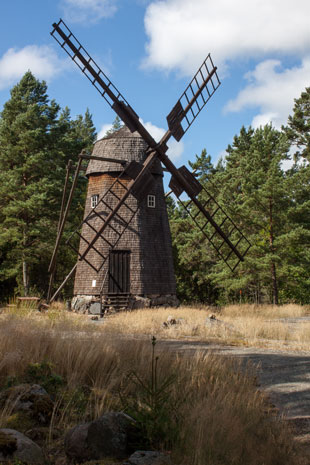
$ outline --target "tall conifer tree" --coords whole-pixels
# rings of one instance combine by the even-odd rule
[[[298,99],[295,99],[295,103],[293,109],[293,114],[289,116],[288,120],[287,127],[283,128],[288,138],[292,145],[296,147],[297,151],[295,156],[298,158],[302,157],[310,161],[310,87],[305,89],[305,90]]]
[[[231,206],[230,214],[241,228],[252,244],[244,263],[240,264],[235,274],[231,274],[219,263],[214,274],[214,279],[218,284],[237,293],[241,289],[251,292],[256,301],[260,301],[264,293],[268,294],[270,301],[276,304],[279,302],[279,280],[282,276],[282,263],[285,250],[280,244],[287,232],[287,219],[286,212],[289,205],[289,197],[286,189],[285,174],[281,167],[282,162],[288,158],[289,145],[285,136],[270,125],[255,130],[242,128],[239,136],[235,137],[232,146],[227,147],[227,153],[225,169],[217,178],[217,184],[222,186],[221,191],[221,199],[223,203]]]
[[[29,70],[12,90],[10,100],[4,105],[0,121],[0,275],[0,281],[16,281],[25,296],[36,287],[45,286],[34,281],[41,275],[42,267],[46,269],[54,238],[52,231],[56,228],[66,164],[69,158],[76,157],[81,149],[92,142],[94,138],[94,130],[89,113],[83,118],[79,116],[75,122],[70,119],[69,110],[65,109],[59,118],[59,105],[54,101],[49,101],[46,83],[38,81]]]

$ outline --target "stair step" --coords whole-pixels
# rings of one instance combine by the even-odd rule
[[[122,308],[127,308],[129,303],[130,298],[130,294],[109,294],[111,295],[107,295],[103,301],[102,306],[104,310],[110,309],[111,307],[115,310],[119,310]]]

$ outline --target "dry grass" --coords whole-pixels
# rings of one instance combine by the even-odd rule
[[[282,306],[271,306],[237,305],[224,307],[215,314],[218,321],[211,324],[206,324],[212,309],[205,307],[188,307],[157,309],[151,310],[147,309],[121,313],[109,316],[102,330],[108,333],[129,334],[139,336],[155,334],[161,338],[175,339],[190,338],[198,339],[202,341],[211,341],[226,344],[256,346],[265,346],[279,348],[288,348],[292,350],[308,350],[310,342],[310,321],[299,320],[294,323],[290,320],[285,322],[284,318],[298,318],[310,315],[309,307],[290,304]],[[167,321],[168,316],[173,316],[179,324],[164,327],[163,322]]]
[[[22,377],[29,363],[48,361],[54,368],[55,372],[66,380],[67,388],[56,400],[49,436],[51,448],[55,432],[66,428],[77,422],[96,417],[105,411],[121,408],[119,392],[128,399],[136,398],[139,394],[136,385],[125,376],[132,370],[147,381],[150,377],[151,363],[151,345],[149,341],[120,338],[115,337],[118,318],[122,318],[122,326],[130,329],[130,333],[161,332],[161,322],[167,318],[171,310],[159,310],[148,315],[134,312],[111,318],[105,328],[101,330],[85,322],[85,318],[76,317],[55,308],[49,314],[42,315],[29,311],[21,316],[17,310],[0,315],[0,380],[3,386],[8,376]],[[269,412],[265,398],[256,388],[252,371],[242,369],[233,359],[199,353],[192,357],[181,357],[166,352],[159,354],[159,383],[173,374],[174,381],[167,394],[172,405],[176,405],[171,428],[179,428],[179,439],[171,442],[173,463],[185,465],[263,465],[296,465],[302,462],[294,448],[292,437],[286,425]],[[194,309],[179,309],[176,315],[185,319],[183,331],[193,335],[193,326],[203,327],[207,311]],[[89,391],[86,408],[80,411],[74,408],[74,392],[83,386]],[[5,425],[7,412],[2,412],[1,425]],[[168,447],[164,442],[161,447]],[[133,325],[139,319],[139,324]]]

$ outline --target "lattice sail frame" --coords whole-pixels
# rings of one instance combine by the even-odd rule
[[[217,74],[217,69],[214,65],[210,54],[209,54],[185,90],[176,104],[167,117],[168,126],[176,140],[179,141],[187,131],[203,108],[210,99],[221,83]]]
[[[101,85],[99,86],[97,82],[97,77],[91,74],[85,65],[87,63],[92,67],[105,84],[111,90],[118,100],[123,101],[126,105],[130,106],[125,98],[109,79],[105,73],[101,69],[88,53],[64,22],[62,19],[57,24],[57,26],[63,26],[67,34],[66,38],[72,42],[76,49],[82,56],[82,61],[77,55],[68,45],[67,40],[60,40],[62,36],[57,36],[55,27],[51,33],[53,37],[76,64],[86,76],[110,106],[111,108],[114,103],[107,92]]]
[[[216,230],[212,225],[194,205],[192,200],[182,200],[179,195],[177,197],[178,201],[182,206],[202,234],[202,238],[206,238],[213,247],[217,253],[230,269],[233,272],[246,255],[251,245],[247,239],[232,219],[227,214],[211,194],[202,186],[201,196],[205,198],[201,202],[205,209],[209,211],[210,215],[224,232],[226,236],[234,246],[240,252],[240,257],[233,253],[233,249],[227,245],[227,241],[218,235]]]
[[[104,266],[109,256],[109,253],[104,254],[103,250],[114,249],[129,226],[138,211],[138,201],[128,198],[128,202],[124,202],[119,210],[110,221],[106,224],[107,214],[113,210],[113,208],[123,195],[128,192],[128,188],[122,179],[125,172],[123,171],[114,181],[104,194],[100,197],[98,203],[85,218],[78,227],[67,240],[67,244],[78,254],[79,258],[83,260],[94,270],[98,273]],[[74,237],[79,236],[81,246],[77,250],[74,244]],[[101,232],[103,225],[107,227]],[[85,248],[89,249],[85,255]],[[92,240],[88,241],[91,236]],[[95,238],[95,242],[92,243]]]
[[[237,265],[243,258],[250,246],[248,242],[232,220],[225,215],[226,219],[222,221],[220,226],[215,222],[216,213],[210,213],[198,199],[198,194],[203,188],[198,181],[191,183],[187,172],[176,168],[166,155],[168,139],[172,136],[179,141],[219,86],[220,82],[217,73],[217,69],[214,65],[209,54],[180,98],[167,117],[169,129],[159,143],[155,141],[142,124],[138,116],[124,97],[95,62],[62,20],[53,24],[54,29],[51,34],[82,71],[106,101],[121,118],[131,131],[138,131],[149,147],[149,155],[143,166],[147,168],[154,158],[158,157],[172,175],[172,180],[178,196],[180,192],[185,191],[190,198],[190,204],[194,204],[200,213],[192,219],[203,234],[208,239],[228,265],[231,270],[235,269]],[[98,228],[88,224],[86,225],[93,229],[94,237],[90,242],[80,235],[81,240],[85,241],[86,249],[79,257],[87,262],[93,269],[100,270],[108,257],[101,254],[95,244],[98,239],[105,240],[103,234],[109,227],[108,221],[115,221],[119,216],[118,210],[125,204],[126,199],[141,181],[141,177],[137,176],[132,182],[129,188],[119,200],[118,204],[114,209],[109,205],[111,212],[106,219],[98,213],[98,205],[93,212],[103,224]],[[93,251],[103,260],[99,267],[94,267],[86,257],[88,251]],[[229,264],[230,255],[234,253],[237,258],[237,264],[233,266]],[[228,229],[228,237],[223,229],[228,224],[233,224],[233,230]],[[245,252],[240,252],[237,248],[241,243],[246,245]],[[237,231],[240,235],[235,244],[230,239],[234,238]],[[214,240],[215,234],[219,235],[221,241],[220,245]],[[214,230],[210,235],[207,231],[208,222]],[[230,250],[224,253],[224,242]],[[110,244],[111,248],[116,247],[117,241]],[[124,226],[124,231],[128,226],[128,222]],[[83,221],[89,223],[90,218]],[[59,27],[64,25],[64,31]],[[101,198],[99,205],[103,204]],[[223,211],[220,206],[218,211]],[[191,217],[191,207],[189,213]]]

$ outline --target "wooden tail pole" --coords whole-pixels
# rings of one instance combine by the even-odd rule
[[[76,186],[78,178],[79,173],[81,168],[82,158],[80,157],[77,165],[73,182],[71,188],[66,207],[59,227],[55,245],[53,253],[49,267],[49,272],[51,275],[54,274],[57,256],[58,251],[65,224],[72,201],[73,196]],[[47,299],[47,303],[51,302],[49,298],[50,298],[52,283],[53,280],[50,279],[50,286]]]
[[[57,235],[59,232],[62,221],[65,206],[65,202],[67,191],[69,177],[71,168],[72,168],[72,160],[69,160],[66,169],[66,175],[64,187],[63,191],[61,207],[57,229]],[[51,295],[52,288],[54,280],[54,277],[56,269],[56,262],[54,267],[55,268],[51,271],[49,281],[49,285],[47,297],[47,302],[49,302]]]
[[[50,299],[48,303],[52,303],[58,295],[59,293],[63,288],[69,279],[71,278],[77,267],[77,262],[73,268],[72,268],[70,272],[54,294]]]
[[[62,221],[64,211],[65,207],[65,199],[66,199],[68,183],[70,172],[72,168],[72,160],[69,160],[66,169],[66,175],[64,187],[63,192],[61,207],[59,218],[58,226],[57,229],[57,233],[59,232]]]

